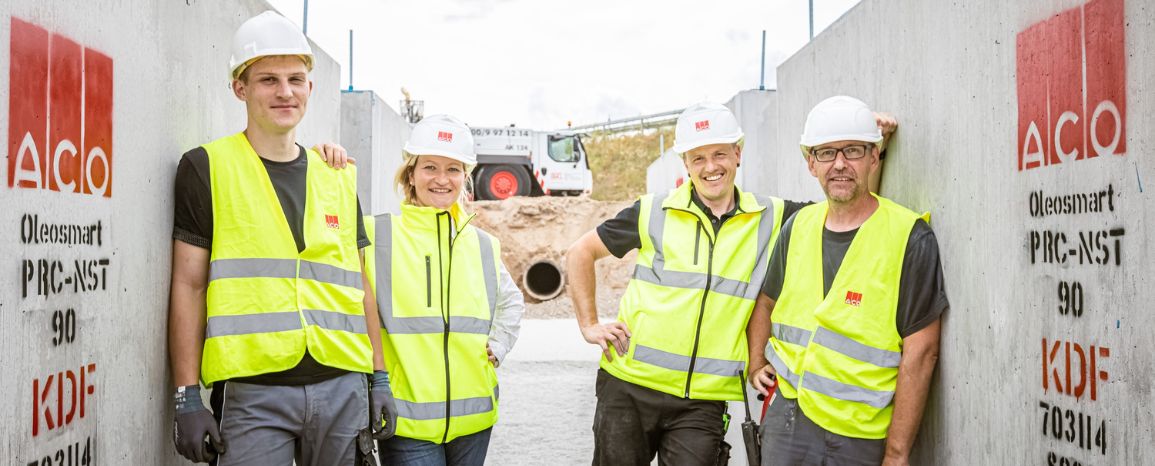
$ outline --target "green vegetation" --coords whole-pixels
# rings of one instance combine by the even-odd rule
[[[660,154],[659,149],[660,135],[664,135],[664,140],[667,150],[673,143],[673,126],[667,126],[662,128],[621,133],[611,133],[591,132],[583,141],[588,154],[593,179],[592,198],[596,200],[616,201],[633,199],[645,192],[646,186],[646,169]]]

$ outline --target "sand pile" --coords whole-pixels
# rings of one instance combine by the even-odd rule
[[[630,205],[634,201],[597,201],[584,197],[517,197],[501,201],[475,201],[469,208],[478,214],[472,224],[498,237],[501,242],[504,263],[525,294],[523,278],[526,269],[536,261],[552,261],[565,274],[565,253],[568,247],[585,233]],[[635,255],[633,252],[621,260],[611,256],[597,263],[598,297],[599,314],[603,316],[616,316],[618,303],[632,273]],[[527,302],[526,318],[573,318],[573,313],[567,291],[551,301],[538,303],[526,294]]]

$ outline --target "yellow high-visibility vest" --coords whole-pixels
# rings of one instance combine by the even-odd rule
[[[627,324],[632,334],[629,351],[625,357],[615,356],[612,362],[602,359],[601,368],[622,380],[679,397],[708,400],[741,400],[743,389],[738,374],[746,371],[749,350],[745,330],[768,268],[770,254],[782,220],[784,202],[776,198],[759,198],[749,193],[740,193],[737,200],[738,213],[723,224],[716,235],[708,217],[692,201],[690,184],[686,183],[665,195],[641,195],[638,226],[641,242],[634,273],[620,304],[619,319]]]
[[[207,318],[201,375],[206,387],[222,380],[284,371],[297,365],[307,350],[319,363],[331,367],[364,373],[372,372],[372,350],[366,330],[357,236],[356,169],[335,170],[328,167],[313,150],[307,152],[308,162],[303,234],[306,248],[299,252],[265,167],[242,132],[212,142],[203,146],[208,154],[214,223],[207,294]]]
[[[897,330],[896,319],[902,266],[909,235],[919,215],[886,199],[878,196],[879,207],[857,231],[828,292],[824,297],[822,238],[827,209],[826,202],[805,207],[796,213],[789,241],[783,287],[772,314],[772,334],[765,354],[777,372],[779,394],[797,400],[806,416],[827,430],[848,437],[871,439],[885,439],[892,415],[894,395],[902,352],[902,339]]]
[[[376,297],[381,318],[383,351],[398,411],[397,435],[442,444],[486,429],[496,424],[498,399],[496,373],[488,360],[486,345],[497,304],[499,241],[487,233],[471,226],[456,204],[449,211],[403,204],[400,216],[382,215],[364,222],[374,240],[373,252],[366,255],[367,272]]]

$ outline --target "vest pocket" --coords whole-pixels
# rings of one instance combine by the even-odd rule
[[[700,239],[702,227],[700,222],[696,224],[695,232],[694,253],[693,265],[697,266],[699,261]]]
[[[428,254],[425,257],[425,271],[427,298],[427,308],[432,308],[431,293],[431,258]]]

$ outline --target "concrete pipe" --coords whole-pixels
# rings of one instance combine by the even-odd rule
[[[564,276],[559,266],[551,260],[541,259],[532,262],[526,269],[523,276],[523,287],[532,298],[543,302],[553,299],[560,295],[564,289]]]

